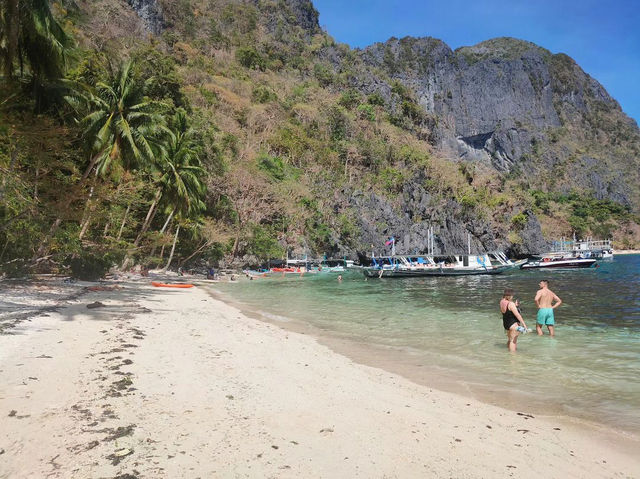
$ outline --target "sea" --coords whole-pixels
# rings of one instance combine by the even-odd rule
[[[500,275],[447,277],[366,279],[358,269],[342,274],[343,280],[338,282],[336,273],[276,276],[215,285],[215,294],[263,320],[312,335],[331,348],[362,363],[388,370],[428,386],[458,393],[513,410],[556,416],[568,416],[632,434],[640,435],[640,262],[640,255],[618,255],[610,260],[600,260],[596,268],[552,271],[514,270]],[[519,336],[517,353],[508,353],[499,305],[503,290],[511,287],[520,301],[523,317],[533,332]],[[538,336],[535,331],[535,295],[541,279],[549,279],[549,286],[564,302],[556,311],[556,336]]]

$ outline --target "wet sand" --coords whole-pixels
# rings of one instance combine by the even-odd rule
[[[637,477],[640,465],[637,439],[556,418],[535,416],[526,410],[511,411],[418,384],[382,369],[361,365],[319,343],[310,335],[289,331],[242,314],[238,309],[209,296],[203,287],[181,290],[154,288],[143,280],[121,283],[122,290],[88,291],[57,311],[37,313],[0,334],[0,478],[44,477],[111,478],[307,477],[314,478],[357,477]],[[88,309],[96,301],[105,306]]]

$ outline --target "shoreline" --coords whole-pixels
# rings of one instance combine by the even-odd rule
[[[640,460],[633,454],[639,441],[553,418],[512,411],[414,383],[397,374],[356,363],[311,337],[247,316],[234,307],[211,297],[204,287],[178,291],[150,287],[147,280],[121,283],[123,290],[92,291],[59,311],[33,317],[0,336],[0,477],[132,477],[512,477],[594,477],[631,476],[640,468]],[[85,307],[96,300],[106,306],[94,309]]]
[[[432,388],[517,413],[524,408],[519,405],[524,404],[527,411],[537,416],[556,419],[560,421],[573,423],[588,430],[608,435],[618,436],[640,442],[640,431],[633,429],[624,429],[616,425],[598,421],[591,416],[577,416],[557,408],[551,407],[542,399],[522,391],[508,389],[502,386],[474,382],[468,378],[451,377],[455,370],[425,365],[422,360],[415,363],[405,349],[363,342],[326,331],[304,321],[288,317],[284,320],[267,316],[232,298],[212,286],[209,290],[212,297],[233,307],[250,317],[294,333],[308,335],[337,354],[344,356],[359,364],[380,369],[400,376],[421,386]]]

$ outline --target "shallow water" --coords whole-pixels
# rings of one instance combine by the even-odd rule
[[[219,292],[271,321],[298,321],[322,331],[323,336],[352,340],[378,351],[384,350],[389,363],[404,363],[402,373],[411,378],[423,377],[425,369],[438,374],[473,395],[499,405],[582,418],[640,434],[640,313],[640,255],[621,255],[612,260],[601,261],[596,269],[555,271],[517,271],[495,276],[390,279],[367,279],[359,272],[345,273],[343,282],[338,282],[335,274],[276,277],[215,286]],[[528,334],[520,336],[516,355],[508,353],[498,305],[504,287],[512,287],[520,299],[524,318],[530,328],[535,328],[536,307],[533,301],[540,279],[550,279],[550,287],[565,303],[556,310],[556,338]]]

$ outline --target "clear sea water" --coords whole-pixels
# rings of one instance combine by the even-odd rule
[[[390,278],[365,280],[361,272],[348,272],[339,283],[336,274],[276,277],[218,285],[214,288],[225,298],[241,305],[245,311],[259,314],[266,320],[289,327],[293,324],[305,326],[330,345],[333,338],[349,356],[348,344],[352,344],[358,360],[402,374],[416,381],[469,395],[498,405],[531,412],[577,417],[636,434],[640,433],[640,255],[620,255],[611,260],[600,261],[596,269],[553,271],[515,271],[495,276],[484,276],[398,279]],[[534,332],[519,337],[517,354],[508,353],[498,305],[504,287],[512,287],[521,301],[524,319]],[[556,311],[556,338],[535,335],[536,305],[533,301],[540,279],[550,279],[550,288],[565,302]]]

